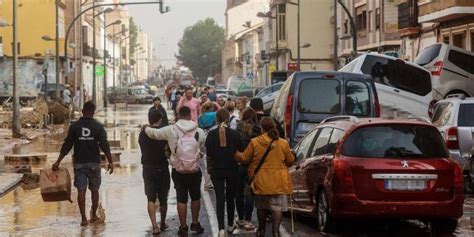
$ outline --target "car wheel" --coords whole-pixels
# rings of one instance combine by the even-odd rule
[[[449,234],[450,234],[454,233],[457,227],[458,223],[458,221],[454,219],[438,219],[436,220],[432,220],[430,224],[431,224],[431,229],[432,233]]]
[[[331,220],[330,216],[329,215],[329,203],[327,195],[325,190],[323,189],[318,192],[317,199],[316,217],[318,230],[321,232],[326,232],[330,230]]]

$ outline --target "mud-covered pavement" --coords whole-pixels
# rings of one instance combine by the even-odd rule
[[[143,189],[143,183],[141,174],[140,153],[137,142],[139,130],[139,125],[147,122],[148,105],[133,105],[125,109],[114,111],[110,109],[105,112],[99,112],[95,118],[107,125],[109,140],[120,140],[123,151],[120,164],[117,164],[113,175],[108,175],[103,169],[103,181],[100,193],[100,201],[106,213],[106,224],[81,227],[79,213],[76,203],[63,202],[59,203],[46,203],[42,201],[39,189],[24,188],[20,187],[0,199],[0,236],[151,236],[151,229],[146,209],[146,199]],[[315,228],[315,219],[297,216],[293,236],[430,236],[429,227],[417,221],[346,220],[339,223],[336,233],[326,234],[318,234]],[[16,147],[10,152],[17,153],[44,152],[48,153],[48,161],[31,165],[34,174],[44,167],[50,167],[57,157],[64,134],[41,137],[31,144]],[[202,190],[203,195],[200,220],[206,232],[198,236],[217,236],[217,222],[215,216],[215,204],[214,193]],[[474,198],[466,197],[465,211],[457,231],[457,236],[474,236],[474,202]],[[176,209],[176,196],[172,188],[169,199],[168,218],[169,229],[160,236],[175,236],[179,224]],[[289,216],[284,218],[282,229],[282,236],[291,236],[291,222]],[[70,157],[65,159],[61,165],[68,168],[72,175],[72,166]],[[235,236],[255,236],[251,233],[243,233],[237,229]],[[73,201],[77,193],[73,188]],[[89,195],[86,208],[90,208]],[[190,221],[190,212],[187,219]]]

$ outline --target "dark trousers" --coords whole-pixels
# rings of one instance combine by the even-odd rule
[[[228,226],[234,225],[235,201],[235,193],[237,185],[238,180],[238,176],[237,172],[226,172],[227,174],[212,175],[211,179],[213,183],[216,196],[216,210],[219,228],[220,230],[225,229],[224,218],[225,213],[224,212],[225,204],[227,204],[227,212]]]
[[[244,220],[251,221],[252,215],[254,208],[254,200],[252,196],[245,196],[244,194],[244,190],[247,183],[249,179],[248,172],[248,168],[242,165],[239,165],[238,170],[239,175],[238,180],[238,182],[236,194],[236,201],[237,211],[239,218],[239,220]]]

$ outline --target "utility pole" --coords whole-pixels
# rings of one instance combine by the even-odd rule
[[[300,0],[298,0],[297,3],[297,71],[301,71],[301,67],[300,62],[301,64],[301,41],[300,30],[301,32],[300,23]]]
[[[17,28],[18,24],[17,11],[17,0],[13,0],[13,89],[12,87],[13,93],[13,102],[12,125],[12,134],[13,138],[21,138],[20,111],[19,97],[18,90],[17,72],[18,60],[18,47]]]
[[[106,55],[107,49],[106,51],[107,33],[107,29],[106,14],[104,14],[104,38],[103,61],[104,67],[103,86],[103,103],[104,109],[107,108],[107,59]]]
[[[60,95],[59,85],[60,83],[60,64],[59,59],[60,61],[59,52],[59,46],[60,48],[59,41],[59,1],[61,0],[56,0],[55,5],[56,14],[55,19],[56,28],[55,37],[55,49],[56,53],[55,57],[56,77],[56,84],[55,93],[56,99],[58,99],[59,101]],[[70,65],[66,65],[67,68]]]
[[[92,50],[93,62],[92,89],[92,100],[95,105],[96,103],[96,95],[96,50],[96,23],[95,18],[96,14],[95,1],[93,1],[93,11],[92,15],[93,27],[93,36],[92,34],[93,42],[93,48]]]
[[[83,34],[83,29],[82,25],[83,19],[81,14],[80,19],[80,24],[79,22],[80,28],[80,43],[79,49],[80,47],[79,59],[80,63],[79,74],[80,79],[79,82],[80,83],[79,88],[80,95],[79,96],[79,108],[77,109],[81,110],[83,106],[84,102],[84,90],[83,71],[83,54],[84,48],[83,50],[84,45]],[[86,2],[82,3],[80,3],[79,10],[79,12],[82,12],[82,8],[83,6]],[[74,91],[76,91],[76,88],[74,88]]]

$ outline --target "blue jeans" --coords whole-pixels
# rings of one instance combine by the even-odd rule
[[[251,221],[254,208],[254,200],[252,196],[245,196],[244,194],[244,190],[247,183],[249,179],[248,172],[248,168],[242,165],[239,165],[238,170],[239,175],[236,196],[236,207],[239,219],[240,220],[242,220]]]

